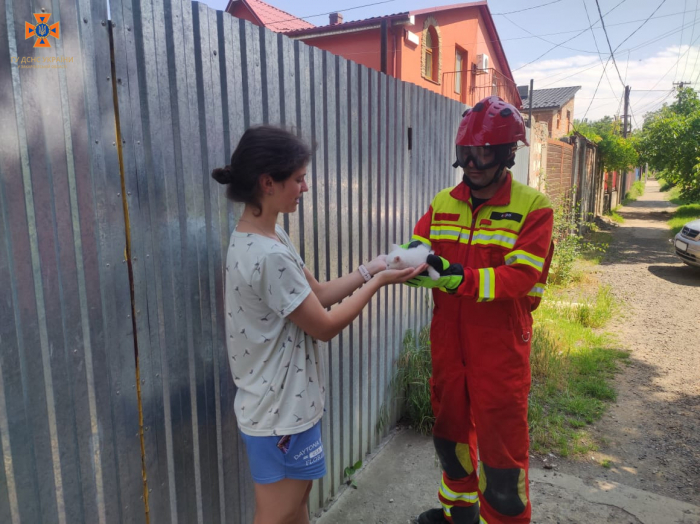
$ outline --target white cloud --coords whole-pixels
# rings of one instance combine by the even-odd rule
[[[672,100],[672,95],[666,97],[672,90],[674,81],[700,82],[700,47],[684,45],[680,47],[681,60],[679,60],[679,46],[672,46],[640,59],[631,58],[628,64],[626,55],[615,55],[621,75],[626,84],[631,86],[630,102],[636,121],[635,127],[643,124],[643,116],[647,111],[657,109],[663,102]],[[534,79],[534,90],[540,89],[581,85],[576,97],[574,118],[582,119],[590,103],[603,70],[602,61],[590,56],[573,56],[564,59],[544,60],[531,64],[514,74],[518,85],[529,85],[530,78]],[[611,60],[607,68],[607,78],[603,75],[600,85],[586,117],[593,120],[609,115],[614,115],[622,112],[620,100],[624,93],[623,85]],[[700,83],[696,83],[692,86],[700,89]]]

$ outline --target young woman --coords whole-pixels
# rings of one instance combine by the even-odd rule
[[[326,283],[319,283],[308,270],[283,229],[277,225],[279,214],[296,212],[301,196],[309,190],[304,176],[312,152],[303,141],[285,130],[270,126],[258,126],[245,132],[232,156],[230,165],[214,170],[212,176],[217,182],[227,185],[227,198],[246,205],[232,236],[226,261],[225,318],[230,369],[238,389],[234,405],[239,427],[246,445],[249,463],[255,485],[256,507],[254,524],[308,524],[307,500],[312,481],[325,475],[326,469],[319,422],[323,414],[326,385],[323,350],[318,347],[316,340],[328,341],[354,320],[381,286],[407,281],[426,269],[386,270],[386,256],[381,255],[351,274]],[[328,306],[344,301],[329,311]]]

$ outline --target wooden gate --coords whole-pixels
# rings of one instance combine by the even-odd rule
[[[547,195],[554,201],[562,198],[568,195],[571,189],[572,183],[573,159],[573,146],[564,142],[558,140],[548,139],[547,158],[546,189]]]

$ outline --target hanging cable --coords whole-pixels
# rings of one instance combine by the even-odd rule
[[[568,42],[576,38],[590,29],[592,29],[592,25],[587,28],[581,31],[572,37],[554,46],[539,56],[535,59],[516,69],[511,72],[517,71],[537,61],[544,56],[555,49]],[[622,0],[608,11],[604,14],[606,15],[610,13],[616,9],[627,0]]]
[[[503,18],[504,18],[513,25],[529,34],[533,37],[543,41],[549,44],[557,45],[556,42],[553,42],[533,33],[527,29],[518,24],[503,14]],[[561,45],[559,47],[582,53],[593,54],[598,54],[600,57],[600,51],[594,51],[579,49]],[[602,57],[601,60],[602,63]]]
[[[696,51],[696,55],[694,65],[692,70],[691,71],[691,76],[693,71],[696,69],[698,56],[700,53]],[[698,0],[696,0],[696,14],[697,16]],[[700,75],[700,71],[696,77],[695,83],[696,81],[697,83],[697,79]],[[693,36],[691,36],[691,42],[694,35],[694,25],[693,27]],[[687,63],[688,61],[686,58],[686,66],[687,68]],[[684,76],[685,74],[685,68],[684,70]],[[695,20],[695,16],[694,19]]]
[[[550,5],[551,5],[559,2],[563,0],[555,0],[553,1],[548,3],[530,7],[528,8],[502,13],[492,13],[492,16],[504,16],[509,14],[513,14],[522,12]]]
[[[600,77],[598,83],[591,99],[591,100],[582,120],[583,121],[585,121],[587,115],[596,96],[599,87],[606,70],[608,64],[610,60],[610,57],[609,57],[603,68],[603,72]]]
[[[582,0],[586,14],[588,22],[591,27],[591,33],[593,37],[596,49],[599,53],[599,59],[602,66],[603,64],[602,57],[600,53],[595,34],[595,32],[592,28],[593,24],[591,22],[587,7],[585,0]],[[606,71],[604,67],[604,73],[607,81],[610,87],[613,94],[615,91],[610,81]],[[619,114],[619,109],[618,112]]]
[[[669,69],[654,85],[651,89],[655,89],[658,84],[665,78],[676,65],[680,59],[694,47],[692,47],[699,39],[700,41],[700,35],[696,40],[691,43],[691,44],[685,52]],[[645,95],[637,102],[641,102],[647,95]]]
[[[619,78],[623,87],[625,87],[625,85],[616,62],[614,54],[615,51],[612,48],[607,31],[605,25],[604,20],[604,16],[600,8],[599,1],[595,0],[597,8],[599,13],[602,26],[611,53],[611,57]],[[638,29],[631,34],[617,46],[616,50],[617,49],[634,34],[644,26],[647,22],[666,1],[667,0],[663,0],[659,5],[649,17],[640,25]]]
[[[674,75],[674,82],[677,78],[678,70],[680,59],[680,55],[682,47],[683,37],[683,32],[682,30],[681,34],[679,46],[679,61],[677,62],[676,71]],[[687,5],[687,0],[684,0],[684,11]],[[685,13],[684,13],[683,18],[683,26],[685,23]],[[692,38],[691,36],[691,40],[692,42]]]

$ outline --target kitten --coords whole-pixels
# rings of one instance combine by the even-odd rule
[[[387,264],[389,269],[397,269],[414,268],[426,262],[427,256],[433,253],[427,246],[422,245],[412,248],[406,249],[394,244],[390,252],[387,256]],[[440,274],[432,266],[428,266],[428,274],[432,280],[438,280]]]

